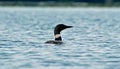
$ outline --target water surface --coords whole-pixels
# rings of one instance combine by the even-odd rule
[[[120,18],[120,8],[35,8],[13,7],[15,8],[7,7],[0,7],[0,69],[42,69],[47,68],[54,69],[120,69]],[[56,24],[63,24],[75,26],[73,28],[64,30],[61,34],[64,42],[62,45],[46,44],[44,42],[50,39],[54,39],[53,34],[53,30]]]

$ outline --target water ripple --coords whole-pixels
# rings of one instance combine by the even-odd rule
[[[6,7],[4,8],[0,7],[0,59],[0,69],[45,69],[43,68],[50,69],[54,69],[54,68],[51,67],[56,67],[55,69],[116,69],[120,69],[120,57],[119,53],[120,47],[120,37],[119,35],[120,31],[119,27],[120,27],[119,21],[120,23],[120,14],[119,16],[120,9],[118,8],[66,8],[32,8],[16,7],[12,8],[10,7]],[[44,44],[44,42],[50,39],[54,39],[53,32],[54,34],[54,26],[61,23],[74,26],[73,28],[64,30],[61,34],[64,42],[65,43],[60,45],[48,44]]]

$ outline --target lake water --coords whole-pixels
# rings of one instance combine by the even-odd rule
[[[0,69],[120,69],[120,8],[51,8],[27,7],[29,8],[21,7],[0,7]],[[53,34],[53,30],[56,25],[61,23],[63,24],[75,26],[73,28],[64,30],[61,33],[64,42],[65,43],[60,45],[48,44],[43,43],[48,40],[54,39]]]

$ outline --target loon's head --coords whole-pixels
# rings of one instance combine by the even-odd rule
[[[61,31],[67,28],[71,28],[73,26],[69,26],[62,24],[58,24],[54,29],[54,35],[59,34],[60,34]]]
[[[54,32],[55,40],[60,41],[62,41],[62,39],[60,35],[60,32],[65,29],[70,28],[73,26],[68,26],[63,24],[59,24],[54,28]]]
[[[60,32],[65,29],[67,28],[71,28],[73,26],[69,26],[62,24],[58,24],[54,29],[54,34],[55,40],[50,40],[44,43],[53,44],[62,44],[62,42],[63,44],[62,39],[60,35]]]

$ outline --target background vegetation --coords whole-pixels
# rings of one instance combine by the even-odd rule
[[[0,6],[68,6],[79,7],[83,7],[96,6],[105,7],[103,6],[107,7],[105,6],[109,7],[113,6],[114,7],[119,7],[120,5],[120,0],[0,0]]]

